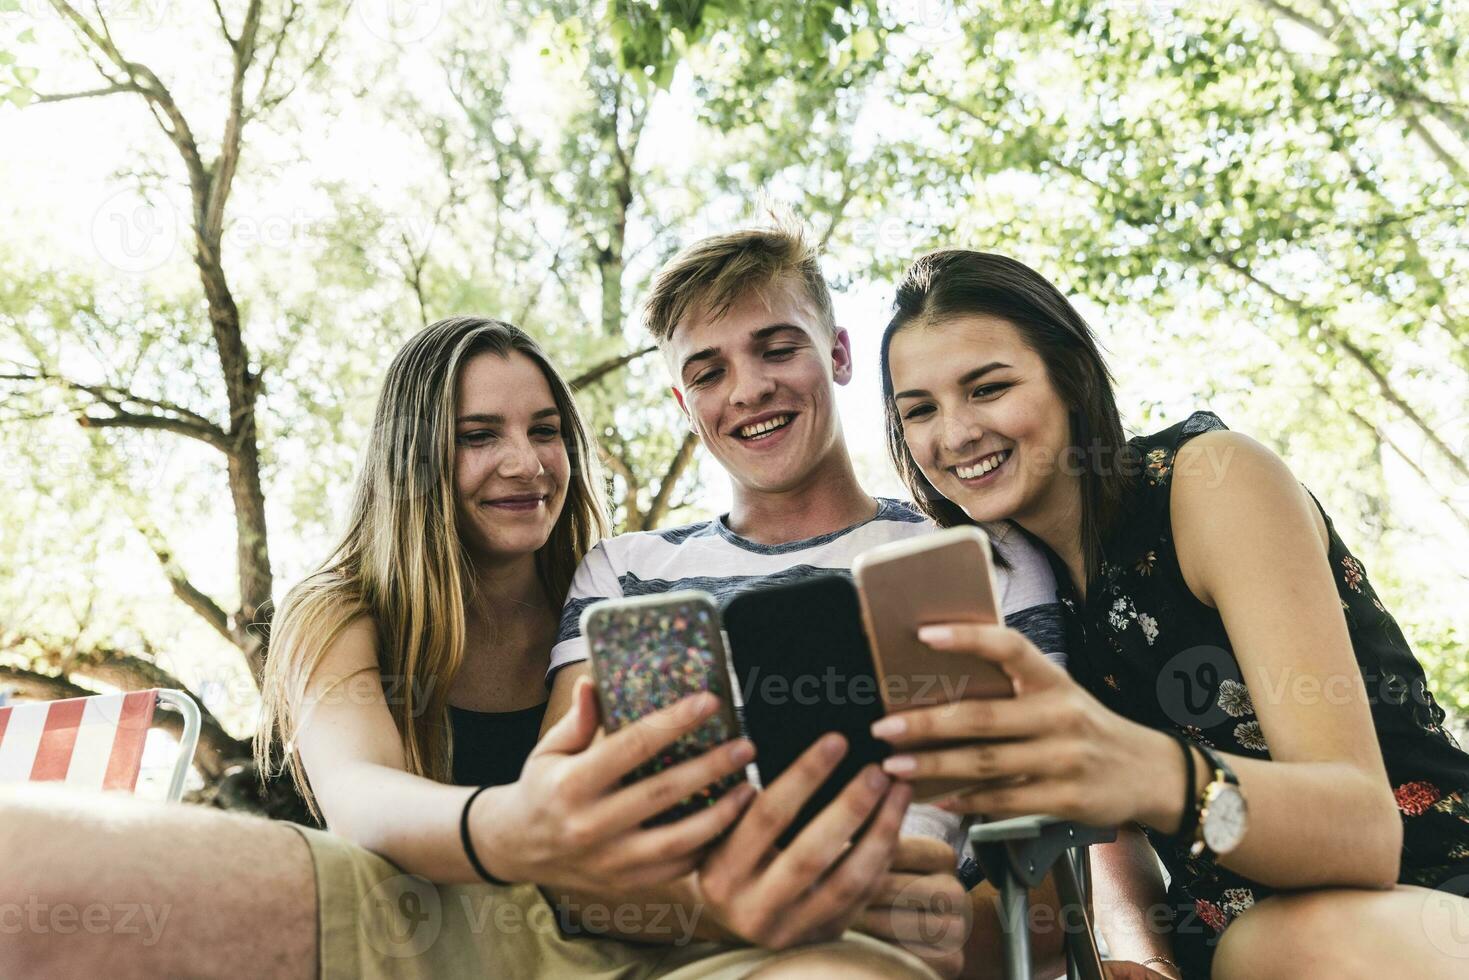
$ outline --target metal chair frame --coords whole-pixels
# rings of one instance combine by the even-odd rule
[[[1039,885],[1048,872],[1053,872],[1062,910],[1068,980],[1103,980],[1104,975],[1089,906],[1089,880],[1086,847],[1116,840],[1116,829],[1087,827],[1041,814],[973,825],[969,835],[980,864],[1001,895],[1001,925],[1005,935],[1007,980],[1032,980],[1030,948],[1028,890]],[[1064,911],[1073,907],[1079,910],[1081,929],[1069,926]]]

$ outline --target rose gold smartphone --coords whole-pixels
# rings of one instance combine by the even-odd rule
[[[1003,623],[989,539],[978,527],[964,526],[874,548],[858,556],[852,568],[858,586],[864,623],[871,643],[883,700],[888,713],[948,703],[963,698],[1012,697],[1012,683],[999,667],[972,654],[935,650],[918,640],[917,631],[923,625],[963,622],[998,624]],[[972,782],[951,779],[914,782],[914,801],[921,802],[941,798],[972,786]]]

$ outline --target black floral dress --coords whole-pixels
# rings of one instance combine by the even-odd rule
[[[1143,472],[1126,505],[1119,529],[1104,545],[1105,562],[1085,601],[1079,600],[1062,563],[1044,547],[1056,571],[1068,633],[1068,669],[1083,686],[1112,710],[1153,729],[1181,732],[1231,754],[1268,760],[1270,751],[1219,613],[1194,597],[1182,577],[1172,537],[1169,500],[1174,457],[1178,447],[1196,434],[1226,428],[1213,413],[1200,412],[1155,435],[1131,439]],[[1443,725],[1445,717],[1399,628],[1375,594],[1362,563],[1350,553],[1323,512],[1330,542],[1329,556],[1356,658],[1366,685],[1381,750],[1405,826],[1400,882],[1469,892],[1469,759]],[[1174,949],[1187,977],[1207,977],[1216,943],[1229,922],[1273,890],[1208,861],[1189,858],[1186,848],[1169,837],[1148,830],[1148,836],[1170,875],[1168,898],[1174,917]],[[1294,697],[1305,689],[1286,688]]]

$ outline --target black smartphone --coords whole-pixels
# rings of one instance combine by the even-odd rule
[[[868,763],[879,763],[891,753],[891,747],[870,735],[870,725],[885,713],[872,656],[862,625],[859,600],[852,581],[839,573],[754,589],[736,595],[724,608],[722,617],[728,640],[730,656],[742,700],[745,730],[757,747],[756,765],[762,784],[768,786],[807,749],[829,731],[843,734],[849,750],[827,781],[813,795],[777,843],[784,848]]]

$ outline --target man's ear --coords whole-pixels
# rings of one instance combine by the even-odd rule
[[[691,426],[693,421],[691,414],[685,402],[681,390],[676,386],[670,386],[670,389],[682,413]]]
[[[841,386],[849,383],[853,375],[853,364],[850,337],[846,329],[838,328],[832,348],[832,361],[834,381]]]

